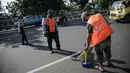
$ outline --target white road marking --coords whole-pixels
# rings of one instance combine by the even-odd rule
[[[80,51],[71,55],[60,59],[53,62],[40,67],[33,70],[26,72],[29,73],[34,73],[41,70],[53,65],[65,60],[70,58],[71,57],[76,55],[82,52]]]

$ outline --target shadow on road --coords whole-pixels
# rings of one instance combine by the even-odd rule
[[[12,44],[12,48],[19,48],[19,45],[17,44],[13,45]]]
[[[66,50],[62,50],[60,51],[55,48],[52,50],[54,50],[54,54],[58,54],[68,56],[73,54],[77,52],[75,52]],[[27,46],[35,47],[34,51],[35,50],[41,50],[46,51],[50,51],[50,50],[47,46],[39,45],[30,44]]]
[[[113,63],[112,66],[109,68],[113,68],[120,69],[128,73],[130,73],[130,68],[125,68],[117,66],[116,67]],[[127,63],[121,60],[112,59],[111,61],[115,63],[121,64],[125,64]],[[103,66],[108,67],[106,65]]]
[[[130,73],[130,68],[125,68],[113,65],[109,68],[113,68],[120,69],[128,73]],[[103,65],[106,67],[108,66]]]
[[[57,51],[59,50],[56,49],[54,50],[56,54],[58,54],[68,56],[73,54],[77,52],[75,52],[66,50]]]
[[[3,44],[2,46],[6,47],[11,45],[13,49],[14,48],[18,48],[19,46],[22,42],[21,34],[18,34],[17,31],[15,32],[8,33],[5,35],[0,37],[1,38],[0,41],[0,45]],[[39,39],[38,41],[38,39],[43,37],[43,31],[42,30],[38,30],[40,29],[35,27],[34,28],[30,28],[25,30],[26,32],[27,37],[28,41],[30,41],[29,43],[33,42],[31,41],[29,40],[34,40],[38,43],[41,43]],[[9,38],[4,38],[7,37]],[[2,38],[3,38],[3,39],[2,40]]]
[[[130,68],[127,68],[116,66],[112,64],[112,66],[108,68],[113,68],[120,69],[127,73],[130,73]],[[113,59],[111,61],[115,63],[121,64],[125,64],[127,63],[121,60]],[[89,69],[95,69],[94,65],[95,67],[95,62],[93,58],[92,57],[93,55],[94,57],[93,52],[91,58],[92,58],[91,63],[92,63],[91,67],[86,68]],[[106,71],[102,73],[118,73],[120,72],[116,72],[105,70]],[[104,65],[104,67],[107,67],[107,65]]]
[[[43,41],[41,41],[36,39],[35,41],[28,42],[30,43],[28,44],[24,43],[26,44],[22,46],[30,46],[35,47],[39,49],[43,48],[44,47],[46,46],[39,45],[29,44],[31,43],[37,43],[41,44],[45,42]],[[22,45],[22,43],[18,43],[20,44],[15,44],[11,45],[13,49],[14,48],[19,48],[19,45]]]
[[[116,72],[105,70],[105,72],[103,73],[118,73],[120,72]]]
[[[39,45],[30,44],[27,46],[35,47],[34,51],[35,50],[39,50],[50,51],[48,47],[47,46]]]
[[[111,59],[111,63],[112,62],[120,64],[126,64],[126,62],[119,60],[115,59]]]

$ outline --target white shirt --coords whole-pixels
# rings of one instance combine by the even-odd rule
[[[20,34],[21,31],[20,26],[20,22],[18,25],[18,31]]]
[[[48,28],[44,27],[48,24],[45,22],[45,18],[43,18],[42,21],[42,25],[44,33],[45,35],[47,33],[46,30]]]

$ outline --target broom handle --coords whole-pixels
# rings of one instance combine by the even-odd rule
[[[84,49],[85,58],[85,62],[87,65],[87,54],[85,53],[87,53]]]

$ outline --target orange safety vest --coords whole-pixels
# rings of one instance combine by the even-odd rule
[[[113,30],[106,21],[103,16],[99,13],[98,12],[97,14],[90,16],[89,20],[86,22],[92,26],[93,31],[92,35],[91,40],[92,45],[95,46],[103,41],[114,32]]]
[[[55,32],[55,21],[52,17],[51,19],[49,18],[45,18],[46,23],[49,25],[49,32]]]

